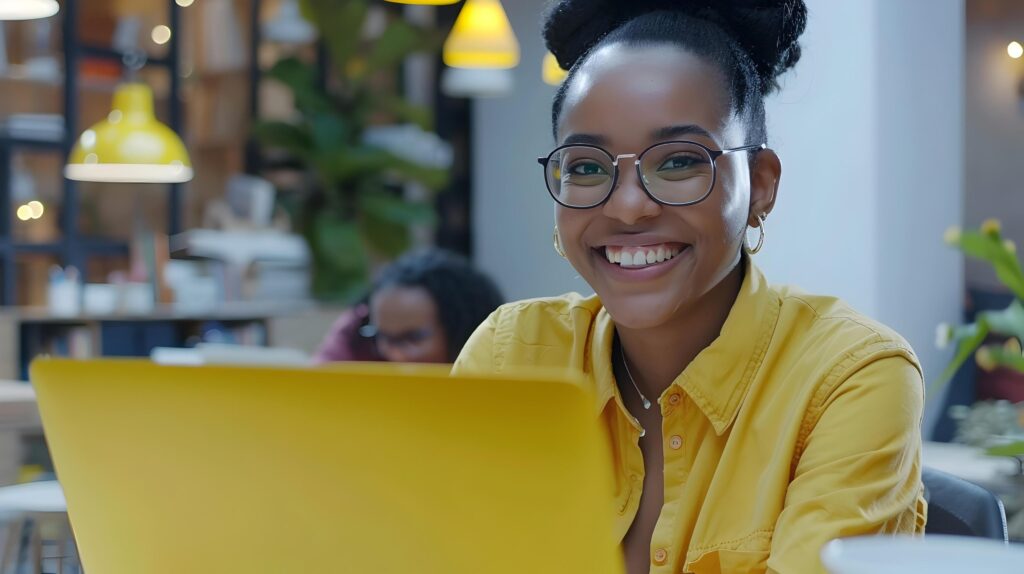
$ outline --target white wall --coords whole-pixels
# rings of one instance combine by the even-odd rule
[[[770,245],[758,259],[773,281],[797,284],[808,291],[835,294],[905,335],[920,356],[928,380],[939,376],[949,359],[949,353],[934,348],[934,334],[937,323],[958,321],[962,307],[963,266],[960,256],[941,242],[944,230],[962,220],[964,165],[963,129],[964,0],[876,0],[872,2],[835,2],[831,0],[810,0],[810,23],[804,39],[804,55],[794,72],[785,79],[783,91],[769,102],[770,134],[785,166],[778,207],[770,220]],[[926,426],[930,428],[939,400],[932,402]]]
[[[965,0],[879,0],[879,51],[876,55],[879,70],[877,130],[879,172],[877,205],[879,240],[875,247],[879,273],[877,316],[904,335],[917,350],[929,378],[938,377],[951,359],[951,352],[937,349],[933,339],[938,322],[958,322],[962,316],[964,276],[962,256],[941,241],[944,230],[962,221],[964,190],[964,106]],[[926,421],[933,422],[941,401],[932,401]]]
[[[878,273],[876,247],[878,243],[877,196],[878,165],[870,153],[879,137],[876,124],[878,80],[876,72],[877,27],[875,2],[836,2],[832,0],[809,1],[810,23],[802,39],[803,55],[795,69],[782,80],[783,90],[767,102],[770,144],[782,158],[783,174],[776,209],[768,219],[766,247],[756,258],[773,282],[796,284],[807,291],[837,295],[865,312],[874,313],[878,306]]]
[[[784,90],[769,102],[769,128],[772,144],[783,159],[784,175],[777,208],[769,220],[767,247],[757,258],[773,282],[796,284],[809,291],[839,295],[864,312],[893,326],[907,337],[922,357],[928,376],[937,376],[948,357],[933,350],[934,325],[959,317],[963,279],[959,258],[941,243],[943,229],[961,220],[963,169],[962,85],[964,0],[879,0],[861,1],[809,0],[810,24],[803,40],[804,55],[795,72],[784,79]],[[477,260],[514,297],[539,296],[586,288],[551,250],[552,209],[534,160],[552,144],[548,117],[553,90],[539,82],[542,49],[538,29],[543,0],[517,0],[504,3],[523,48],[524,60],[518,71],[515,97],[478,103],[474,111],[476,152],[474,210]]]
[[[473,114],[474,164],[473,226],[475,262],[497,280],[509,298],[516,299],[558,294],[568,291],[592,292],[567,263],[555,254],[552,243],[554,221],[553,203],[545,188],[541,170],[536,158],[549,152],[554,146],[550,126],[550,107],[556,89],[541,82],[541,61],[546,52],[540,36],[540,21],[545,0],[514,0],[502,2],[522,47],[522,61],[515,73],[515,91],[513,95],[493,100],[483,99],[475,102]]]

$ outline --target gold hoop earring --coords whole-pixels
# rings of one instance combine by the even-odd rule
[[[747,242],[746,232],[744,234],[744,250],[749,255],[755,255],[761,251],[764,245],[766,237],[765,224],[767,216],[766,214],[760,214],[757,216],[759,223],[758,227],[759,233],[758,241],[755,247],[751,248]]]
[[[556,253],[563,259],[567,259],[566,254],[561,244],[560,238],[557,225],[554,227],[553,238],[553,245]]]

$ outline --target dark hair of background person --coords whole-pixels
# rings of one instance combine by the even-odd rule
[[[802,54],[798,39],[806,27],[807,9],[804,0],[561,0],[551,4],[544,17],[543,35],[548,47],[569,75],[558,90],[553,104],[552,121],[556,136],[563,105],[577,73],[592,53],[605,46],[619,43],[633,47],[645,47],[666,44],[678,46],[713,64],[721,71],[732,100],[731,109],[746,124],[749,144],[768,143],[764,99],[778,87],[777,78],[796,64]]]
[[[388,287],[419,287],[427,291],[436,304],[440,322],[444,330],[450,362],[454,362],[469,337],[482,322],[505,301],[501,292],[491,278],[476,269],[465,259],[453,253],[439,249],[421,250],[403,256],[385,269],[374,284],[372,293]]]

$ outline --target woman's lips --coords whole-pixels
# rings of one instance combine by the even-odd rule
[[[605,257],[608,262],[624,268],[642,268],[663,263],[672,259],[685,249],[687,245],[680,243],[672,242],[638,246],[629,246],[607,245],[602,248]]]
[[[693,251],[690,245],[679,243],[664,243],[634,247],[607,246],[594,249],[594,256],[600,269],[614,280],[626,282],[643,282],[655,279],[665,274],[684,261],[689,259]],[[651,263],[646,262],[649,258],[653,259]],[[628,254],[629,263],[625,263]]]

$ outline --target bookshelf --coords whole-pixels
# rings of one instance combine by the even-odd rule
[[[29,363],[36,357],[46,355],[86,359],[94,357],[147,357],[154,347],[187,347],[205,336],[208,341],[212,330],[219,330],[223,341],[252,346],[277,346],[293,348],[312,353],[342,309],[308,304],[231,303],[206,312],[182,312],[171,307],[163,307],[144,315],[91,315],[59,316],[41,308],[9,308],[0,310],[0,380],[27,380]]]
[[[83,0],[64,0],[60,14],[63,52],[63,79],[50,85],[63,91],[63,133],[47,137],[25,138],[0,129],[0,307],[18,304],[18,257],[28,254],[53,256],[62,264],[85,270],[90,258],[114,255],[127,255],[130,249],[126,243],[83,237],[78,229],[80,208],[78,187],[75,182],[62,177],[60,221],[60,237],[56,241],[41,243],[22,243],[15,239],[12,228],[11,180],[13,155],[20,152],[54,154],[64,160],[79,134],[81,99],[85,93],[114,89],[103,83],[97,85],[82,79],[79,68],[84,58],[120,62],[125,55],[111,48],[84,44],[79,39],[79,9],[84,6]],[[148,59],[147,66],[165,68],[169,77],[167,98],[170,127],[180,134],[183,126],[183,115],[181,101],[181,80],[178,39],[181,35],[181,8],[174,0],[167,0],[169,24],[176,31],[169,42],[166,57]],[[184,188],[179,183],[168,187],[167,229],[169,234],[177,234],[182,228],[181,200]],[[28,81],[15,75],[3,79],[5,83],[23,84]]]

